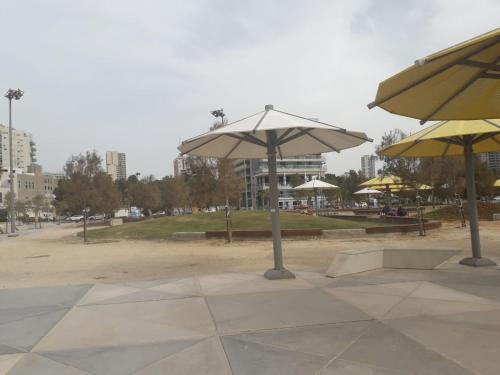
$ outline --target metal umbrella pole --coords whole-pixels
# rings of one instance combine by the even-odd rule
[[[474,266],[495,265],[495,263],[486,258],[482,258],[481,251],[479,229],[478,217],[476,201],[475,172],[473,153],[473,139],[471,136],[467,136],[464,140],[464,152],[466,177],[467,197],[467,201],[469,212],[469,224],[471,236],[472,257],[462,259],[459,264]]]
[[[269,172],[269,189],[270,209],[272,217],[272,234],[273,244],[274,268],[268,270],[263,274],[269,280],[295,278],[295,274],[284,268],[283,263],[281,240],[281,233],[279,215],[279,196],[277,172],[276,153],[276,131],[266,131],[267,141],[268,170]]]

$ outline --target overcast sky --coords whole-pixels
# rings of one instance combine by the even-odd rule
[[[32,132],[38,147],[38,161],[48,171],[59,171],[70,155],[95,149],[104,157],[106,150],[115,150],[127,153],[127,174],[138,172],[162,177],[173,172],[172,164],[180,141],[204,132],[215,121],[208,111],[222,107],[230,121],[261,111],[265,104],[273,104],[278,109],[367,133],[376,142],[336,154],[327,154],[328,169],[332,174],[360,168],[360,156],[371,152],[383,133],[396,127],[415,132],[420,126],[416,120],[390,114],[380,109],[368,110],[365,105],[374,99],[378,83],[408,66],[416,59],[500,26],[500,0],[425,0],[413,1],[365,0],[325,1],[305,0],[257,1],[175,0],[141,1],[117,0],[15,0],[0,0],[1,17],[0,90],[19,87],[26,92],[21,101],[14,103],[14,127]],[[6,98],[0,106],[0,123],[8,124],[8,106]]]

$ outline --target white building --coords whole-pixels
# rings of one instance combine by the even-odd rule
[[[187,175],[191,174],[190,163],[190,157],[187,155],[179,155],[179,156],[175,158],[173,163],[174,165],[174,176],[177,177],[183,175]]]
[[[366,178],[372,178],[376,177],[375,165],[376,157],[377,156],[369,155],[365,155],[361,157],[361,171],[362,175]]]
[[[20,168],[26,170],[32,163],[36,162],[35,155],[36,150],[34,141],[31,133],[20,130],[13,129],[13,136],[12,140],[13,150],[13,164],[14,168]],[[9,127],[0,124],[0,166],[5,169],[5,168],[10,169]]]
[[[118,180],[126,180],[127,177],[126,172],[126,157],[125,153],[120,153],[116,151],[106,151],[106,169],[108,174],[112,177],[113,181]]]
[[[485,162],[488,166],[490,168],[497,171],[500,171],[500,152],[491,152],[487,153],[483,153],[479,155],[481,161]]]
[[[300,183],[304,183],[314,178],[320,178],[326,174],[326,159],[320,154],[313,154],[301,156],[287,157],[277,160],[277,165],[279,196],[279,206],[283,209],[292,209],[299,200],[294,196],[294,192],[291,182],[292,175],[298,175],[304,180]],[[267,159],[255,159],[253,160],[239,160],[235,161],[235,173],[244,178],[244,184],[242,195],[241,207],[247,209],[262,208],[265,204],[265,191],[269,188],[268,169]]]

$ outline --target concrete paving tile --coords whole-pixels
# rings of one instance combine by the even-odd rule
[[[63,309],[59,305],[52,306],[41,306],[29,307],[21,308],[7,309],[0,310],[0,325],[6,323],[13,322],[31,317],[33,317],[54,311]]]
[[[465,293],[488,299],[493,301],[500,302],[500,285],[481,285],[465,283],[460,283],[449,281],[437,281],[433,283],[438,285],[456,290]]]
[[[145,280],[127,281],[120,284],[120,285],[132,287],[141,289],[145,289],[154,287],[171,281],[173,279],[169,278],[167,279],[163,279]]]
[[[218,275],[202,277],[200,279],[200,284],[205,295],[237,294],[284,290],[305,289],[313,288],[312,284],[302,279],[272,280],[274,281],[267,280],[262,274],[229,274],[227,275]]]
[[[224,347],[227,354],[232,371],[236,375],[242,374],[246,375],[257,374],[261,375],[272,374],[302,375],[307,374],[314,374],[323,366],[327,363],[328,359],[323,357],[292,351],[282,349],[226,336],[222,338]]]
[[[48,332],[60,321],[69,310],[68,308],[56,310],[6,323],[0,325],[0,343],[9,346],[22,349],[28,351]]]
[[[473,303],[484,304],[496,304],[500,307],[497,301],[491,300],[476,296],[472,294],[462,292],[449,288],[432,283],[424,282],[411,293],[410,297],[431,299],[435,299],[445,301],[457,301]]]
[[[326,286],[330,287],[353,286],[371,285],[393,283],[414,282],[431,281],[443,278],[436,270],[411,270],[381,269],[379,270],[369,271],[355,275],[346,276],[335,278],[330,278],[331,282]]]
[[[135,288],[121,285],[105,284],[95,284],[80,300],[77,304],[78,305],[92,304],[104,300],[109,299],[123,295],[130,294],[142,290],[139,288]]]
[[[203,338],[211,335],[216,331],[203,299],[199,298],[189,299],[106,305],[88,305],[74,308],[67,315],[56,327],[45,336],[35,348],[36,351],[55,351],[76,348],[88,348],[145,344],[155,342],[161,342],[179,339],[194,339]]]
[[[89,285],[79,285],[75,286],[51,287],[8,289],[0,290],[0,310],[11,309],[18,309],[30,307],[48,306],[71,307],[86,293],[91,286]]]
[[[144,367],[176,352],[184,349],[200,341],[198,340],[177,340],[179,341],[162,342],[150,344],[132,346],[96,348],[92,349],[70,350],[54,352],[43,352],[42,355],[56,361],[88,372],[97,375],[128,375]]]
[[[5,355],[24,352],[22,349],[10,347],[11,346],[5,345],[0,343],[0,355]]]
[[[485,375],[498,375],[500,367],[500,310],[486,312],[470,313],[446,316],[435,316],[417,317],[395,320],[388,322],[390,326],[417,340],[425,346],[454,360],[466,367]]]
[[[212,337],[196,344],[184,350],[180,351],[145,368],[134,373],[134,375],[155,375],[159,374],[166,375],[193,375],[197,374],[216,375],[228,375],[232,374],[223,349],[219,341],[218,337]]]
[[[421,315],[445,315],[464,312],[481,311],[486,311],[500,308],[496,305],[492,305],[455,301],[449,301],[433,299],[429,299],[408,297],[388,312],[382,319],[393,319]]]
[[[208,296],[207,300],[219,330],[223,332],[235,332],[251,330],[293,327],[308,325],[367,320],[371,319],[368,315],[320,289],[310,289],[306,290],[289,290],[276,292],[254,293],[235,295],[224,295]]]
[[[170,281],[150,288],[150,290],[168,293],[173,295],[186,296],[201,296],[201,291],[197,282],[194,278],[184,278]]]
[[[4,375],[22,358],[23,354],[11,354],[7,355],[0,355],[0,375]]]
[[[370,316],[379,319],[383,317],[395,306],[401,301],[402,301],[404,297],[391,295],[368,293],[353,292],[348,288],[327,288],[326,291],[343,301],[359,309]]]
[[[158,301],[160,300],[177,299],[182,297],[180,296],[147,289],[143,289],[129,294],[122,295],[112,298],[98,301],[98,302],[93,303],[101,305],[125,303],[137,302]]]
[[[359,363],[350,361],[342,360],[335,360],[333,363],[319,373],[318,375],[410,375],[413,373],[407,372],[402,372],[393,370],[374,367]]]
[[[402,282],[398,283],[389,283],[370,285],[366,285],[349,287],[345,287],[329,288],[330,289],[343,290],[353,292],[359,292],[372,294],[379,294],[393,296],[398,296],[405,297],[409,295],[418,287],[423,283],[420,282]]]
[[[353,345],[340,356],[340,359],[363,363],[379,367],[422,375],[472,375],[472,372],[445,358],[441,355],[431,350],[393,329],[381,323],[377,323]]]
[[[58,375],[92,375],[87,372],[56,362],[42,356],[29,353],[31,354],[25,354],[11,369],[8,373],[8,375]]]
[[[302,279],[305,280],[313,285],[321,287],[326,286],[331,283],[332,279],[328,277],[323,273],[314,272],[306,271],[298,271],[294,270],[293,272],[298,279]]]
[[[278,348],[331,358],[342,351],[358,337],[372,323],[363,321],[362,322],[344,323],[339,323],[330,325],[310,326],[297,328],[270,330],[226,336],[230,338],[262,344]]]

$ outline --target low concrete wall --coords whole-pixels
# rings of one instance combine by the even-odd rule
[[[206,238],[205,232],[174,232],[169,238],[169,240],[180,241],[186,241],[201,240],[205,240]]]
[[[496,221],[500,220],[500,213],[495,213],[492,215],[492,219],[495,221]]]
[[[310,228],[312,229],[281,229],[281,237],[317,237],[322,236],[322,229]],[[249,238],[253,239],[258,238],[272,238],[272,230],[233,230],[232,232],[233,238]],[[227,238],[227,233],[224,229],[224,231],[206,231],[206,238]]]
[[[397,233],[417,232],[420,228],[420,224],[404,224],[387,226],[373,227],[366,228],[366,233],[369,234]],[[442,223],[438,221],[424,222],[424,226],[426,230],[439,229],[442,225]]]
[[[361,228],[359,229],[342,229],[326,230],[322,230],[322,237],[325,238],[330,238],[334,239],[339,238],[348,238],[361,236],[366,234],[365,229]]]
[[[123,223],[123,219],[121,218],[112,218],[110,221],[110,226],[115,226],[122,225]]]
[[[338,252],[328,269],[326,275],[330,277],[335,277],[363,272],[381,268],[418,269],[433,269],[453,256],[461,253],[463,251],[456,249],[371,249],[369,250],[354,250]]]

